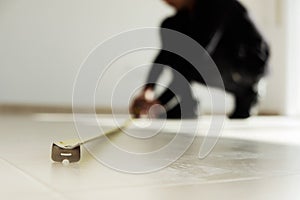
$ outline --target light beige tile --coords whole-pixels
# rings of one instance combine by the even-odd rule
[[[200,122],[199,135],[187,152],[178,160],[168,167],[155,173],[136,175],[121,173],[108,168],[100,163],[84,149],[82,153],[82,160],[78,163],[65,166],[59,163],[53,163],[50,159],[50,149],[52,142],[77,137],[76,131],[72,119],[72,115],[46,115],[38,117],[29,115],[17,116],[0,116],[0,169],[1,180],[9,180],[0,182],[1,193],[5,198],[11,195],[12,199],[17,199],[21,196],[25,199],[38,199],[42,196],[51,199],[81,199],[85,198],[94,199],[194,199],[202,197],[208,199],[292,199],[299,196],[300,192],[294,188],[299,186],[300,177],[300,140],[299,136],[300,124],[300,119],[291,119],[280,117],[255,117],[245,121],[232,121],[226,120],[221,138],[209,156],[203,160],[198,159],[199,149],[203,140],[203,133],[210,125],[210,117],[201,117]],[[138,143],[130,141],[127,135],[122,135],[114,142],[132,150],[146,149],[154,146],[145,143]],[[101,147],[99,141],[89,144],[95,148],[94,153],[110,153],[108,149]],[[169,132],[177,128],[179,122],[171,121],[166,126]],[[105,121],[107,128],[113,125],[110,116],[98,116]],[[165,132],[160,137],[160,143],[165,143],[172,135]],[[87,119],[83,122],[90,126],[96,126]],[[191,121],[190,124],[196,123]]]

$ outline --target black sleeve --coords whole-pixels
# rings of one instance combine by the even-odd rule
[[[148,76],[145,89],[150,88],[154,89],[155,88],[155,84],[163,70],[163,65],[167,65],[169,66],[171,65],[170,61],[173,59],[171,57],[170,59],[171,53],[168,52],[163,50],[160,50],[159,54],[157,56],[154,61],[154,64],[151,69]],[[173,25],[173,17],[171,17],[164,20],[161,25],[161,28],[167,28],[172,29]],[[163,32],[161,30],[160,34],[162,46],[164,46]],[[161,64],[159,65],[155,65],[156,64]]]
[[[146,86],[146,90],[147,88],[151,88],[153,89],[155,88],[155,84],[163,70],[163,66],[162,65],[167,63],[164,63],[163,60],[165,60],[164,50],[163,52],[162,49],[154,61],[154,64],[152,66],[147,79]],[[161,65],[154,65],[156,64],[163,64]]]

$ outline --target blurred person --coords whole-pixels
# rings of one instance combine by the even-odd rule
[[[163,0],[169,5],[176,9],[175,15],[168,18],[163,21],[161,27],[177,31],[182,33],[192,38],[205,48],[217,66],[223,80],[226,91],[234,95],[235,103],[235,107],[233,112],[229,117],[233,119],[249,118],[251,107],[257,103],[257,93],[256,86],[265,73],[269,54],[269,47],[256,27],[249,17],[246,9],[237,0]],[[157,81],[163,69],[155,64],[154,64],[149,74],[147,82],[141,94],[135,98],[130,108],[130,112],[137,117],[144,114],[147,114],[152,105],[159,104],[167,108],[167,118],[171,119],[184,118],[197,118],[197,112],[196,114],[198,104],[192,94],[190,84],[178,84],[180,78],[174,71],[171,84],[156,100],[153,95]],[[207,85],[194,66],[176,54],[161,49],[154,62],[163,65],[168,66],[178,72],[190,83],[198,83]],[[167,105],[175,98],[177,103],[170,108]],[[166,36],[162,35],[162,44],[166,41]],[[183,103],[185,108],[184,112],[182,112],[182,107]]]

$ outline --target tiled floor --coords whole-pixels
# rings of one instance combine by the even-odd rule
[[[82,148],[82,158],[80,162],[65,166],[51,161],[50,152],[52,142],[77,137],[77,133],[71,115],[55,115],[41,114],[37,115],[0,115],[0,199],[123,199],[228,199],[232,200],[239,199],[261,199],[265,200],[270,199],[300,199],[300,119],[279,117],[255,117],[245,121],[225,121],[222,136],[209,156],[202,160],[198,158],[199,149],[210,123],[210,117],[202,117],[199,122],[198,135],[191,146],[180,159],[169,166],[157,172],[137,175],[119,172],[102,165],[94,156],[100,154],[110,155],[110,150],[96,141],[85,147],[93,152],[88,153],[86,149]],[[178,126],[178,121],[167,122],[164,130],[160,134],[160,140],[150,145],[146,143],[138,144],[134,141],[130,141],[127,135],[121,134],[113,141],[118,145],[131,151],[148,150],[153,147],[158,147],[173,137],[171,132]],[[114,125],[113,120],[108,116],[99,116],[99,120],[108,128]],[[89,127],[96,126],[87,119],[83,122]],[[191,124],[196,122],[191,120]]]

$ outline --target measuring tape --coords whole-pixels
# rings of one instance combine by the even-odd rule
[[[77,162],[80,160],[81,156],[81,148],[80,150],[81,145],[88,143],[101,138],[105,136],[108,136],[113,134],[118,133],[125,129],[129,127],[133,120],[131,119],[126,120],[121,126],[118,127],[105,132],[102,134],[98,136],[82,141],[78,139],[69,140],[65,141],[55,142],[52,145],[51,157],[54,162],[71,163]]]

